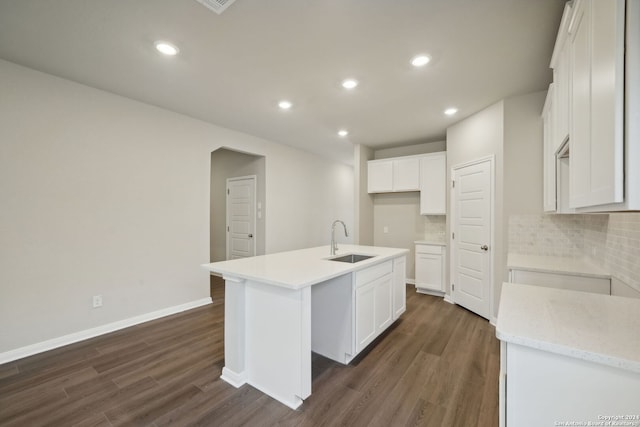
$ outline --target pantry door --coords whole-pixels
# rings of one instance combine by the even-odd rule
[[[256,251],[256,241],[255,237],[256,227],[256,176],[248,176],[227,179],[227,260],[254,256]]]
[[[491,319],[492,301],[492,267],[493,183],[493,156],[454,167],[452,171],[451,206],[452,213],[451,234],[451,252],[452,256],[451,269],[452,284],[451,293],[454,302],[487,319]]]

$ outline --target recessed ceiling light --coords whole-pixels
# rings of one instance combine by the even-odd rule
[[[290,109],[292,107],[292,103],[291,102],[286,100],[283,100],[279,102],[278,105],[281,109],[286,110]]]
[[[342,86],[346,89],[352,89],[358,86],[359,82],[357,80],[353,79],[346,79],[342,82]]]
[[[448,108],[444,111],[444,115],[445,114],[450,116],[456,114],[458,110],[457,108],[451,107],[452,108]]]
[[[429,56],[425,55],[418,55],[414,57],[413,57],[411,61],[411,64],[415,67],[420,67],[424,66],[429,63],[431,59]]]
[[[350,133],[346,130],[342,129],[338,131],[338,135],[341,137],[345,137]]]
[[[163,41],[159,41],[155,42],[155,48],[161,53],[168,56],[174,56],[178,54],[179,53],[179,49],[174,45],[170,43]]]

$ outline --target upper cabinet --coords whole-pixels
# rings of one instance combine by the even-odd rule
[[[409,157],[405,158],[397,158],[393,160],[393,191],[419,191],[420,175],[420,167],[419,158],[415,157]]]
[[[446,215],[446,152],[439,152],[426,155],[420,159],[420,211],[421,215]]]
[[[555,138],[557,129],[555,103],[555,87],[553,82],[549,87],[542,114],[543,124],[543,136],[544,140],[543,151],[543,190],[544,212],[556,212],[556,155]]]
[[[577,0],[569,30],[570,38],[571,83],[570,170],[570,206],[576,208],[623,202],[624,167],[623,163],[624,147],[624,11],[625,7],[624,0]]]
[[[393,192],[393,161],[389,159],[390,160],[376,160],[368,162],[368,193]]]
[[[545,211],[555,211],[553,189],[562,189],[563,194],[557,194],[557,200],[566,200],[558,211],[590,212],[632,210],[640,209],[640,59],[640,0],[576,0],[565,7],[551,62],[554,80],[543,112],[544,132],[544,207]]]
[[[420,191],[420,214],[425,215],[446,215],[446,151],[427,154],[368,161],[368,193],[374,193]]]
[[[405,158],[394,158],[368,161],[368,192],[373,193],[392,192],[419,191],[419,158],[410,156]]]
[[[566,3],[557,37],[550,65],[553,70],[553,84],[554,88],[552,96],[548,101],[553,107],[553,132],[549,135],[550,141],[549,149],[555,153],[560,147],[569,137],[570,117],[570,58],[569,25],[572,15],[572,8],[570,3]]]

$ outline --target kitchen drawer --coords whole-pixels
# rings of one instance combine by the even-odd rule
[[[392,267],[393,265],[391,260],[379,264],[359,271],[355,272],[355,279],[356,287],[360,287],[365,285],[387,274],[391,274],[393,269]]]
[[[611,291],[611,279],[598,277],[553,273],[512,269],[510,272],[510,283],[533,285],[562,289],[587,292],[610,295]]]

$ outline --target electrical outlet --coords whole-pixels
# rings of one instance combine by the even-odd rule
[[[103,304],[103,302],[102,295],[97,295],[93,296],[93,308],[97,308],[102,306]]]

